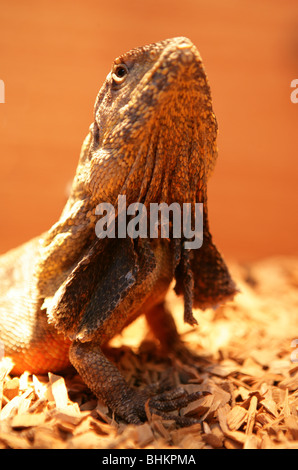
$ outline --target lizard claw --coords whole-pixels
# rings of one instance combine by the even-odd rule
[[[181,387],[170,391],[168,391],[160,394],[150,399],[148,404],[149,408],[150,414],[156,414],[167,420],[174,420],[177,425],[184,427],[200,422],[196,419],[168,413],[169,411],[173,411],[178,410],[186,406],[193,401],[201,397],[201,392],[198,392],[190,394],[186,394],[185,390]]]
[[[153,414],[156,414],[168,420],[174,420],[179,426],[188,426],[198,422],[198,420],[170,414],[168,412],[180,409],[201,396],[201,392],[188,394],[181,386],[171,390],[167,390],[151,397],[152,389],[150,386],[149,390],[135,391],[130,388],[130,396],[121,402],[114,411],[119,416],[123,418],[126,422],[136,424],[141,424]]]

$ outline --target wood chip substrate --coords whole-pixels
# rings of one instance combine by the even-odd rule
[[[116,418],[104,404],[91,393],[73,369],[59,375],[49,372],[47,376],[36,376],[26,372],[16,377],[11,375],[12,363],[9,357],[3,357],[0,363],[0,448],[22,449],[26,448],[69,449],[99,448],[104,449],[208,449],[216,448],[239,449],[298,449],[298,259],[278,258],[242,265],[228,263],[240,291],[234,300],[216,309],[193,312],[199,324],[195,329],[183,324],[183,304],[171,291],[168,296],[168,307],[173,313],[183,340],[191,353],[188,359],[165,354],[148,329],[144,319],[140,318],[111,342],[108,353],[132,387],[145,387],[162,379],[170,374],[177,386],[184,387],[187,393],[201,392],[200,398],[174,413],[192,418],[197,421],[187,427],[181,427],[172,419],[158,416],[147,409],[148,421],[139,426],[127,424]]]

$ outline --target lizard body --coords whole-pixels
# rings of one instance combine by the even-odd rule
[[[132,50],[116,59],[96,99],[94,110],[94,121],[84,142],[70,196],[58,222],[45,234],[0,257],[0,339],[4,344],[6,354],[12,357],[15,364],[14,371],[19,373],[26,369],[36,373],[61,370],[71,362],[94,393],[105,400],[112,410],[127,421],[137,423],[144,418],[144,404],[149,395],[130,388],[117,369],[103,354],[102,346],[140,314],[145,314],[151,328],[163,344],[174,349],[180,341],[171,315],[165,310],[163,302],[172,280],[176,279],[176,292],[184,296],[185,320],[191,324],[196,323],[192,313],[192,306],[204,308],[215,305],[233,296],[236,290],[225,263],[212,241],[209,229],[207,211],[207,181],[212,172],[217,156],[216,138],[217,125],[212,106],[210,91],[201,58],[195,46],[187,38],[174,38]],[[164,239],[97,238],[95,232],[96,217],[95,208],[99,203],[108,202],[116,206],[117,195],[126,195],[127,205],[140,201],[147,207],[154,202],[202,203],[204,207],[204,245],[198,250],[184,250],[184,240],[171,237]],[[160,410],[165,410],[164,400],[159,401],[158,396],[150,399],[150,403]],[[171,402],[180,405],[187,402],[185,398]]]

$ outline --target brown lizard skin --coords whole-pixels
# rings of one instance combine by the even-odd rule
[[[102,352],[102,346],[140,314],[145,314],[150,326],[162,345],[179,352],[179,337],[171,314],[164,308],[164,299],[172,280],[176,279],[175,293],[184,296],[184,320],[191,324],[197,323],[192,314],[192,307],[205,308],[216,305],[234,296],[236,287],[220,254],[213,243],[209,229],[207,211],[207,181],[213,170],[217,156],[217,123],[212,107],[210,89],[199,52],[189,39],[180,37],[137,48],[117,58],[96,99],[94,110],[94,119],[82,148],[76,173],[69,198],[59,220],[48,232],[0,257],[0,339],[5,349],[5,354],[13,358],[15,374],[27,370],[36,373],[62,370],[71,362],[92,391],[106,402],[113,412],[128,422],[139,423],[146,418],[144,406],[153,390],[136,390],[129,387],[115,365],[110,362]],[[95,227],[98,217],[94,210],[99,203],[108,202],[117,207],[117,195],[126,195],[127,205],[141,201],[149,209],[149,203],[191,203],[200,202],[204,204],[204,240],[201,249],[189,250],[184,248],[184,239],[170,238],[166,239],[96,238]],[[181,390],[171,390],[149,398],[149,405],[160,413],[182,406],[196,397],[181,394]]]

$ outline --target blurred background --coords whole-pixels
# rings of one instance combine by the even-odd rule
[[[298,157],[297,153],[298,119],[298,105],[291,102],[291,80],[298,78],[298,2],[294,0],[168,0],[59,1],[42,0],[16,1],[0,0],[0,78],[5,82],[5,103],[0,105],[0,218],[1,224],[0,253],[7,250],[46,230],[57,221],[67,197],[67,189],[74,175],[82,142],[92,121],[93,106],[96,95],[116,56],[134,47],[175,36],[188,36],[201,52],[210,82],[215,110],[219,126],[219,159],[209,186],[209,208],[211,229],[216,243],[226,258],[243,261],[278,255],[298,255],[297,231],[298,227]]]

